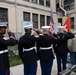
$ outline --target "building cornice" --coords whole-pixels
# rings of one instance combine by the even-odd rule
[[[50,13],[50,9],[49,11],[39,8],[34,7],[32,6],[33,7],[30,6],[18,3],[17,2],[17,7],[19,8],[22,7],[20,8],[25,8],[29,9],[27,8],[32,9],[39,11],[38,10],[43,12]],[[15,6],[15,2],[3,0],[0,0],[0,4],[6,5]],[[61,15],[60,15],[56,12],[54,12],[52,13],[60,16],[63,16]]]
[[[70,12],[72,13],[68,13],[68,15],[76,14],[76,12]]]
[[[38,8],[31,6],[33,7],[30,6],[18,3],[17,2],[17,6],[21,7],[25,7],[30,8],[37,10],[48,12],[51,12],[43,9]],[[2,0],[0,0],[0,3],[3,3],[15,6],[15,2],[8,1]]]

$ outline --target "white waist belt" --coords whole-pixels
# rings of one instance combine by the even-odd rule
[[[8,50],[2,50],[1,52],[0,50],[0,54],[2,54],[8,52]]]
[[[23,47],[23,52],[26,51],[30,51],[36,48],[32,47],[31,48],[25,49]]]
[[[40,47],[41,51],[42,50],[52,49],[52,47],[44,47],[46,48]]]

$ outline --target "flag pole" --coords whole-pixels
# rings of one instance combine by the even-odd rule
[[[53,16],[51,4],[50,5],[50,9],[51,7],[50,14],[50,25],[49,23],[50,27],[49,31],[53,34],[54,32],[54,27]]]

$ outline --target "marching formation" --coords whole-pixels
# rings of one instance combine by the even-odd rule
[[[8,29],[6,25],[2,24],[2,26],[0,23],[0,75],[10,75],[9,63],[8,52],[7,46],[12,46],[18,43],[18,45],[19,55],[24,65],[24,75],[36,75],[37,68],[38,64],[37,66],[37,61],[40,60],[41,71],[41,75],[51,75],[51,72],[53,64],[53,60],[55,59],[57,59],[57,68],[58,70],[57,75],[59,75],[59,74],[61,71],[66,69],[67,59],[67,55],[70,50],[69,49],[67,44],[69,39],[71,39],[75,37],[73,33],[69,32],[67,32],[64,26],[58,26],[58,32],[57,34],[53,33],[50,32],[49,29],[51,27],[47,26],[42,26],[42,31],[38,30],[33,30],[31,25],[28,26],[24,28],[25,32],[25,34],[20,37],[19,40],[20,41],[17,41],[14,35],[14,33],[13,33]],[[7,38],[3,35],[6,33],[6,28],[9,36],[9,38]],[[36,34],[35,36],[33,32],[32,34],[32,29]],[[62,62],[62,67],[61,65]],[[63,65],[63,70],[62,68]],[[55,57],[56,55],[56,58]]]

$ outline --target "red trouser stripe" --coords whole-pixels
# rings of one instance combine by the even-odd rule
[[[6,69],[6,75],[8,75],[8,69]]]

